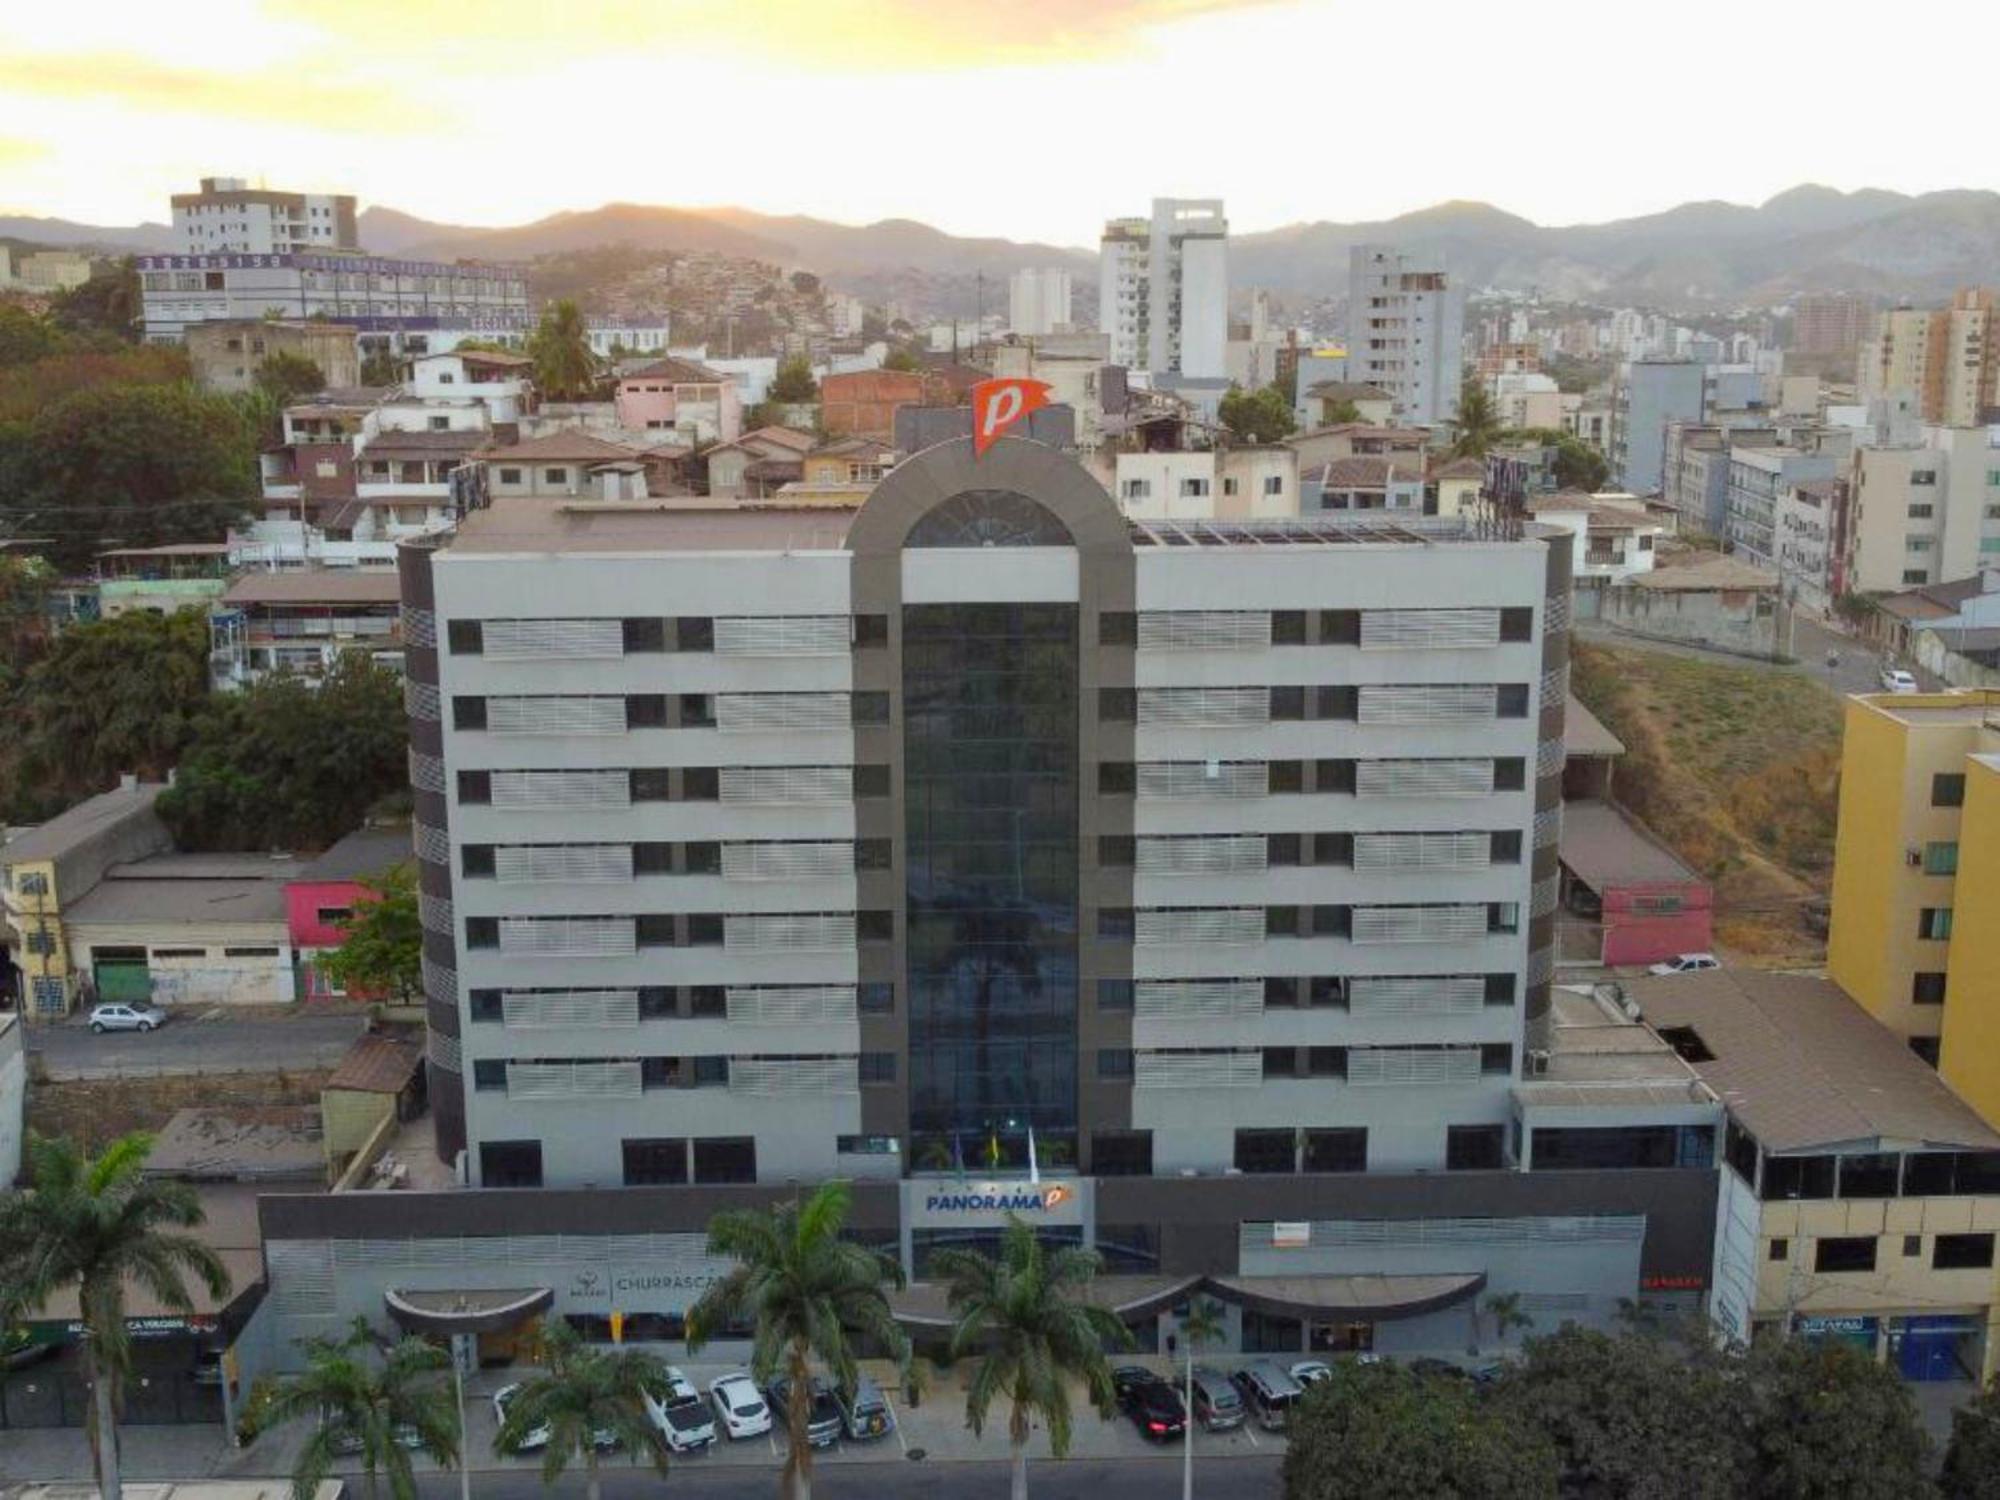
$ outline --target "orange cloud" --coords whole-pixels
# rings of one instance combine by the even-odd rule
[[[1269,7],[1280,0],[580,0],[558,7],[541,0],[484,0],[473,23],[458,5],[413,3],[409,0],[268,0],[267,11],[373,45],[391,37],[399,50],[415,44],[430,46],[440,64],[503,53],[569,57],[658,55],[664,88],[671,90],[672,68],[680,58],[727,53],[855,71],[967,67],[1100,60],[1141,48],[1150,29],[1219,12]]]
[[[68,99],[98,99],[136,110],[266,122],[288,120],[311,128],[387,133],[436,127],[436,110],[427,104],[422,116],[410,112],[395,91],[376,86],[311,78],[309,69],[289,68],[271,71],[214,72],[159,63],[128,53],[33,55],[19,53],[0,58],[0,93]]]

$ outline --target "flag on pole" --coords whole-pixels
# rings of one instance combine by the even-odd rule
[[[1036,380],[1008,377],[982,381],[971,387],[970,396],[973,413],[973,438],[976,457],[980,456],[1010,427],[1034,411],[1047,405],[1053,389],[1048,383]]]
[[[1035,1136],[1032,1124],[1028,1128],[1027,1143],[1028,1161],[1031,1185],[1038,1185],[1040,1181],[1036,1148]]]

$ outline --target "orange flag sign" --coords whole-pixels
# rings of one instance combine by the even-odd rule
[[[982,455],[1006,430],[1032,412],[1049,404],[1051,388],[1046,382],[1020,378],[998,378],[980,382],[971,388],[975,457]]]

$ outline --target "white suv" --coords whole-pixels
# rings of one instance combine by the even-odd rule
[[[1703,952],[1681,954],[1650,966],[1647,973],[1657,976],[1706,971],[1721,968],[1719,961],[1711,954]]]
[[[719,1377],[710,1384],[711,1402],[726,1434],[734,1441],[771,1432],[772,1418],[769,1407],[748,1374],[738,1371]]]

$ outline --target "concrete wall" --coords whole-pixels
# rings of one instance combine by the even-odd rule
[[[1634,635],[1707,647],[1740,655],[1773,659],[1792,654],[1792,610],[1773,591],[1667,590],[1614,586],[1600,592],[1598,617],[1607,624]]]
[[[26,1092],[26,1064],[21,1019],[18,1013],[0,1013],[0,1188],[10,1187],[21,1170]]]

